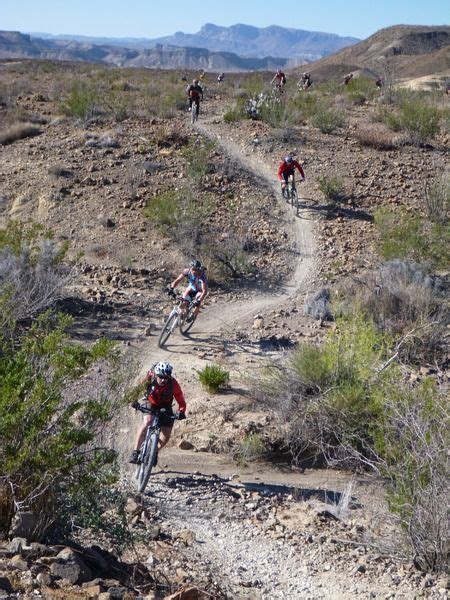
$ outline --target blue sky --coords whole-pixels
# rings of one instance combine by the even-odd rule
[[[263,27],[273,24],[311,31],[319,31],[364,38],[387,26],[398,24],[443,25],[450,21],[450,0],[327,0],[294,1],[256,0],[79,0],[75,2],[71,0],[0,0],[0,29],[59,34],[75,34],[114,37],[159,37],[179,31],[194,33],[207,22],[225,26],[241,23]]]

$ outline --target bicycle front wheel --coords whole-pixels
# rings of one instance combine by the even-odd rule
[[[144,451],[141,462],[137,468],[136,477],[137,489],[140,494],[144,492],[150,477],[157,451],[158,441],[158,434],[154,431],[150,436],[147,446]]]
[[[291,193],[292,199],[292,204],[295,210],[295,213],[297,217],[299,214],[299,201],[297,192],[295,188],[294,188]]]
[[[161,331],[158,341],[158,346],[163,347],[166,342],[176,326],[176,323],[178,318],[178,314],[174,309],[167,319]]]
[[[195,313],[193,308],[192,308],[190,309],[189,309],[184,319],[181,320],[180,325],[180,330],[183,335],[185,335],[189,332],[193,325],[197,317]],[[189,321],[187,320],[190,319]]]

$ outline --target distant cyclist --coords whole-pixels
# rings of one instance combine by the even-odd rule
[[[297,84],[297,85],[300,89],[305,90],[309,88],[312,85],[311,74],[307,72],[303,72],[301,77]]]
[[[172,405],[174,397],[179,407],[178,419],[185,419],[186,403],[182,390],[176,379],[172,377],[172,366],[166,362],[158,362],[149,370],[143,382],[146,384],[146,401],[150,408],[156,409],[165,408],[165,413],[160,414],[161,432],[158,446],[158,450],[167,444],[170,438],[174,422],[172,418],[173,414]],[[132,453],[129,462],[133,464],[137,464],[139,457],[139,450],[144,440],[147,429],[151,424],[153,420],[153,415],[147,415],[143,424],[139,429],[136,437],[135,448]]]
[[[276,89],[280,92],[283,92],[284,87],[286,83],[286,75],[279,69],[278,69],[275,74],[272,80],[271,81],[271,85],[275,84]]]
[[[191,85],[187,89],[187,93],[189,100],[189,110],[193,109],[192,108],[192,104],[195,103],[199,111],[200,100],[203,100],[203,90],[199,83],[198,79],[194,79]]]
[[[188,281],[188,285],[182,295],[186,302],[193,301],[195,308],[193,314],[186,321],[190,322],[198,315],[201,304],[208,292],[208,284],[205,270],[200,261],[194,259],[191,262],[189,267],[184,269],[176,279],[169,285],[169,290],[173,290],[185,277]]]
[[[301,165],[290,154],[286,156],[280,164],[278,170],[278,178],[281,182],[281,188],[283,193],[288,183],[289,177],[292,177],[293,182],[295,183],[295,168],[299,171],[302,177],[301,181],[305,181],[305,174]]]

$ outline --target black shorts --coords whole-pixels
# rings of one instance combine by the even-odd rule
[[[162,411],[156,407],[153,408],[155,409],[151,412],[157,413],[159,414],[159,418],[160,424],[162,427],[173,427],[174,421],[172,417],[174,416],[174,415],[172,407],[165,407]]]

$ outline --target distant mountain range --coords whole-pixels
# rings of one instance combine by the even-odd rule
[[[257,58],[274,57],[284,57],[296,63],[309,62],[324,57],[359,41],[356,37],[341,37],[335,34],[319,32],[312,32],[298,29],[273,26],[262,28],[242,24],[238,24],[228,27],[223,27],[208,23],[203,26],[198,33],[192,34],[177,32],[172,35],[154,39],[136,38],[101,38],[63,35],[53,36],[43,33],[30,35],[46,39],[61,40],[68,39],[82,43],[89,43],[98,45],[119,46],[141,50],[152,48],[160,44],[181,47],[204,48],[212,52],[230,52],[243,57]]]
[[[112,45],[99,45],[91,43],[82,43],[70,40],[46,40],[17,32],[0,32],[0,58],[33,58],[55,60],[99,62],[124,67],[200,69],[215,71],[233,71],[272,70],[288,63],[287,59],[270,57],[260,58],[253,58],[241,57],[235,54],[227,52],[211,52],[205,48],[179,47],[160,44],[150,49],[133,49]]]

